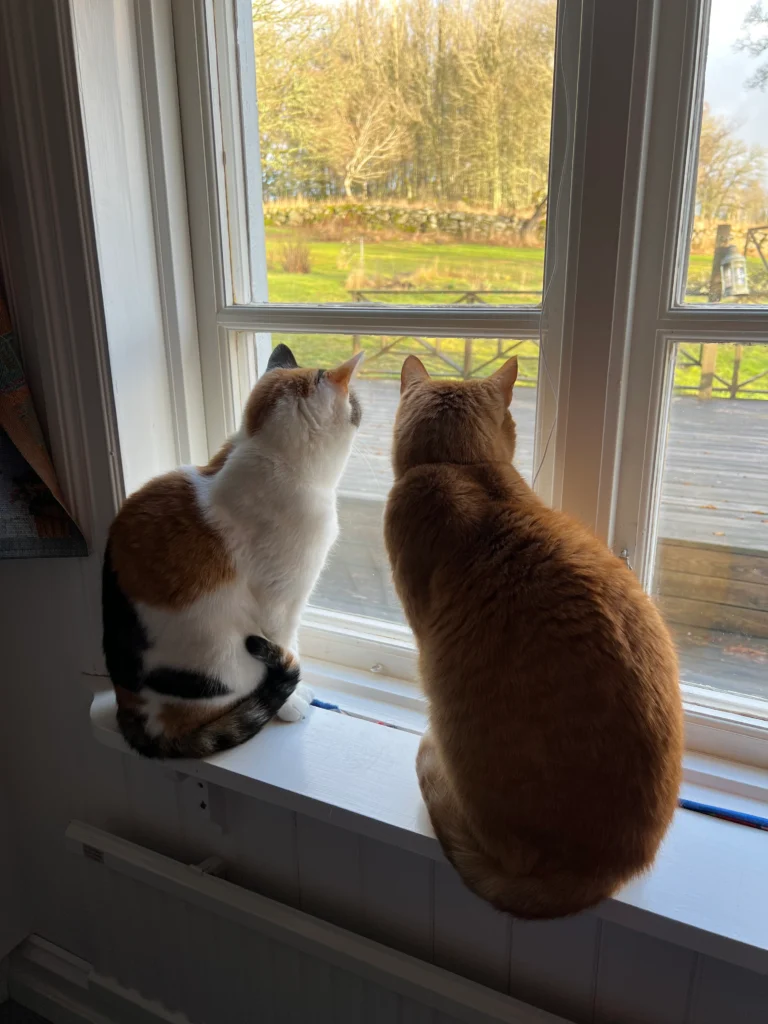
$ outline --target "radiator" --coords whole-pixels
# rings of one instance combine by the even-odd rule
[[[66,832],[69,848],[82,858],[84,891],[90,893],[90,907],[83,908],[93,944],[93,969],[100,983],[139,993],[143,1002],[162,1007],[162,1014],[182,1014],[195,1024],[233,1024],[244,1021],[307,1024],[312,1021],[334,1024],[454,1024],[459,1023],[564,1024],[563,1019],[408,955],[219,878],[225,867],[215,858],[198,865],[189,865],[75,820]]]

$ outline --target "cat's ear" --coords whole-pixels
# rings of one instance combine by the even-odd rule
[[[420,380],[428,380],[429,376],[428,372],[419,358],[414,355],[409,355],[404,362],[401,371],[401,394],[410,386]]]
[[[491,375],[491,380],[497,382],[500,388],[504,401],[505,407],[510,405],[512,397],[513,389],[518,373],[518,362],[517,357],[510,357],[501,368]]]
[[[326,372],[325,377],[329,380],[342,388],[346,391],[352,378],[356,374],[358,366],[365,354],[362,350],[353,355],[351,358],[334,369]]]
[[[298,368],[298,364],[290,348],[286,344],[281,343],[274,348],[270,355],[265,373],[275,369],[293,369]]]

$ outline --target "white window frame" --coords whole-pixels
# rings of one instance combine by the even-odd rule
[[[710,0],[684,0],[658,3],[654,27],[655,61],[645,155],[645,200],[638,228],[633,311],[626,338],[623,366],[625,406],[617,455],[617,472],[609,536],[615,550],[625,552],[647,590],[653,581],[663,457],[673,382],[675,346],[682,342],[768,342],[768,311],[765,307],[698,305],[684,305],[685,275],[695,192],[699,134],[709,26]],[[691,741],[713,753],[766,765],[768,702],[725,692],[716,694],[681,679]]]
[[[258,153],[243,146],[244,133],[257,139],[255,104],[238,100],[240,78],[253,80],[253,54],[249,0],[239,0],[240,27],[227,0],[172,0],[208,447],[212,454],[235,426],[237,409],[268,357],[271,333],[293,332],[522,338],[540,335],[548,373],[540,382],[534,465],[542,462],[537,488],[544,499],[575,513],[620,553],[624,552],[646,586],[652,577],[655,518],[672,346],[682,338],[768,341],[765,310],[679,306],[674,300],[676,261],[686,246],[698,126],[691,114],[700,100],[708,0],[633,0],[614,5],[595,0],[560,0],[551,149],[563,177],[553,176],[555,211],[549,219],[545,271],[546,313],[534,307],[476,309],[267,304],[263,239],[248,237],[248,219],[222,217],[224,181],[231,209],[261,203]],[[302,654],[332,668],[351,690],[403,705],[416,698],[397,681],[416,679],[415,651],[407,629],[310,608],[301,634]],[[684,683],[689,742],[694,749],[768,766],[768,737],[757,701],[711,700]],[[597,218],[608,253],[616,255],[607,289],[590,261]],[[605,133],[603,118],[614,124],[626,120],[626,133]],[[595,181],[596,160],[610,172],[604,181]],[[214,52],[219,66],[218,78],[210,74]],[[240,108],[251,127],[231,115]]]

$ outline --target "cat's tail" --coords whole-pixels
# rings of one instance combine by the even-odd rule
[[[169,704],[150,724],[140,695],[127,695],[131,699],[121,701],[119,692],[117,719],[122,734],[131,747],[144,756],[151,758],[201,758],[230,749],[250,739],[272,719],[296,689],[300,678],[299,665],[291,654],[259,637],[248,637],[247,646],[250,653],[265,664],[267,672],[257,689],[224,709],[212,708],[208,702],[191,701]]]

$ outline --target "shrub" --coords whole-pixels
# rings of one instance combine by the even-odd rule
[[[309,247],[302,241],[296,241],[284,244],[282,248],[282,268],[286,273],[307,274],[311,273],[311,259]]]

